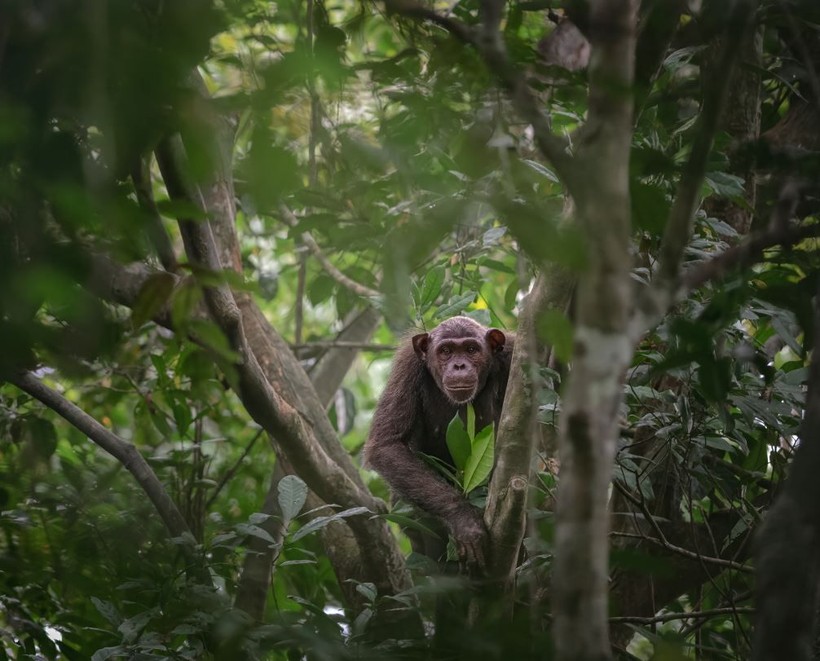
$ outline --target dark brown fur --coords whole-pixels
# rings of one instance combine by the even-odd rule
[[[446,429],[457,412],[464,414],[467,401],[472,401],[476,414],[476,430],[493,423],[498,427],[509,374],[514,336],[495,329],[489,329],[467,317],[457,316],[444,322],[428,334],[420,334],[403,342],[396,353],[392,371],[376,410],[365,449],[366,461],[385,478],[395,493],[443,522],[454,539],[461,559],[473,568],[483,567],[486,532],[480,511],[468,502],[458,489],[447,482],[418,456],[419,452],[433,456],[451,466],[453,462],[446,444]],[[430,554],[430,546],[420,550]]]

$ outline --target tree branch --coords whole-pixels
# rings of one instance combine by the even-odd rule
[[[170,534],[175,538],[191,532],[183,516],[155,473],[133,444],[124,441],[62,395],[46,385],[28,371],[10,378],[10,382],[39,401],[62,417],[87,436],[90,440],[119,461],[134,477],[154,506]]]
[[[723,615],[748,614],[752,614],[757,611],[751,607],[724,607],[699,611],[695,611],[683,613],[669,613],[648,617],[627,616],[613,617],[609,618],[610,623],[617,624],[625,624],[630,623],[634,624],[649,625],[679,620],[692,619],[706,619]]]
[[[552,132],[549,119],[542,111],[542,105],[529,88],[525,77],[510,60],[498,29],[503,3],[496,0],[482,0],[483,32],[479,39],[467,25],[455,19],[442,16],[412,0],[386,0],[385,5],[388,12],[419,20],[432,22],[446,30],[462,43],[473,46],[502,87],[506,90],[518,114],[533,127],[534,139],[544,157],[552,163],[559,177],[572,189],[577,171],[568,150],[570,144],[568,140],[557,136]]]
[[[490,535],[490,575],[504,586],[508,586],[513,577],[526,525],[527,486],[531,475],[531,461],[537,445],[538,434],[536,426],[537,399],[536,395],[538,355],[537,324],[542,314],[549,309],[565,310],[569,304],[575,279],[560,267],[547,265],[522,305],[506,395],[499,427],[496,434],[496,460],[489,488],[485,519]]]
[[[295,398],[292,404],[272,385],[250,345],[245,329],[245,320],[229,287],[224,282],[204,287],[205,301],[212,318],[225,334],[238,359],[233,365],[237,394],[251,417],[274,438],[295,470],[325,503],[335,503],[343,508],[364,507],[375,513],[383,510],[384,504],[370,494],[337,439],[330,439],[334,435],[323,410],[315,411],[312,404],[304,414],[296,405],[304,405],[301,396],[294,391]],[[403,559],[397,552],[395,541],[385,522],[379,518],[359,516],[346,519],[355,536],[367,571],[381,593],[391,594],[406,587],[408,578]],[[180,226],[189,259],[195,269],[213,272],[221,271],[220,259],[210,222],[181,219]],[[184,150],[163,142],[161,167],[170,193],[178,199],[195,205],[201,199],[196,190],[188,189],[185,173],[186,163]],[[261,311],[253,306],[246,311],[248,322],[254,326],[254,337],[258,337]],[[308,383],[308,390],[312,392],[312,401],[316,400],[315,392]],[[305,397],[311,399],[310,393],[305,390]],[[293,370],[302,370],[297,364]]]
[[[395,351],[397,347],[393,345],[377,343],[339,340],[329,340],[327,341],[316,341],[304,342],[300,344],[290,344],[291,348],[295,350],[308,349],[340,349],[379,352],[391,352]]]
[[[177,262],[172,243],[163,223],[154,199],[151,185],[150,156],[144,158],[140,158],[131,175],[132,180],[139,205],[144,210],[148,217],[147,233],[161,263],[167,271],[174,271],[177,267]]]
[[[340,284],[359,296],[370,299],[377,300],[381,297],[381,293],[357,282],[347,276],[333,264],[325,255],[320,247],[309,233],[303,232],[300,237],[304,244],[319,262],[326,273]],[[292,227],[297,227],[298,220],[291,210],[286,205],[280,204],[280,212],[285,223]]]
[[[681,297],[711,281],[721,279],[733,270],[748,267],[762,260],[765,250],[778,245],[788,248],[807,238],[820,236],[820,223],[797,225],[789,225],[789,219],[793,216],[799,201],[796,187],[788,186],[781,193],[772,216],[784,215],[785,221],[773,221],[767,229],[746,239],[741,243],[732,247],[710,259],[696,264],[683,273]]]
[[[704,98],[703,107],[697,122],[691,152],[680,179],[675,198],[661,243],[659,259],[659,268],[656,280],[652,285],[653,295],[662,294],[666,300],[671,300],[678,283],[680,268],[686,246],[691,238],[693,217],[699,203],[700,191],[705,174],[711,148],[728,95],[729,81],[742,43],[750,27],[756,4],[755,0],[737,0],[731,14],[725,35],[725,44],[717,70],[717,74]]]

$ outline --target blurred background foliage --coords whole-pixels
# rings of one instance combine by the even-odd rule
[[[353,312],[373,304],[385,319],[347,376],[329,411],[345,448],[358,458],[394,346],[403,332],[464,312],[486,324],[514,330],[517,301],[546,262],[580,270],[587,259],[583,240],[568,222],[562,187],[476,56],[437,27],[393,19],[379,6],[363,2],[207,0],[7,0],[0,13],[0,380],[24,368],[36,373],[146,456],[184,515],[194,538],[168,538],[150,503],[121,465],[50,411],[9,384],[0,387],[0,659],[206,658],[225,648],[257,658],[385,658],[397,649],[372,647],[364,621],[352,620],[342,609],[339,586],[315,534],[299,535],[299,516],[282,546],[264,624],[251,626],[231,607],[248,538],[266,538],[261,510],[276,458],[227,385],[218,365],[228,348],[216,327],[193,316],[202,295],[194,281],[171,293],[160,279],[144,290],[132,314],[95,296],[93,252],[123,261],[156,260],[156,224],[179,246],[175,218],[197,213],[170,199],[155,164],[142,172],[140,162],[168,132],[183,132],[194,178],[206,182],[224,156],[211,148],[214,128],[202,106],[202,82],[208,91],[207,110],[227,119],[235,139],[226,148],[233,171],[243,273],[232,285],[250,291],[309,371]],[[686,526],[720,519],[703,554],[733,561],[677,583],[658,611],[715,611],[712,616],[629,623],[623,646],[641,658],[743,658],[749,650],[749,540],[790,459],[805,397],[812,283],[819,274],[815,241],[788,251],[770,250],[767,263],[702,290],[681,304],[642,344],[628,377],[615,491],[634,507]],[[682,29],[695,22],[684,43],[670,45],[637,117],[632,164],[636,279],[647,278],[692,131],[711,34],[703,15],[686,12]],[[759,63],[761,131],[771,130],[806,93],[807,62],[795,56],[782,32],[793,18],[815,40],[820,19],[811,3],[770,3],[758,15],[763,55]],[[572,73],[539,64],[536,44],[555,27],[535,3],[510,3],[504,34],[511,54],[550,107],[555,131],[572,131],[585,115],[584,71]],[[688,258],[696,261],[736,243],[740,232],[721,215],[720,203],[739,206],[764,225],[774,199],[763,189],[752,204],[729,130],[714,150],[704,194],[715,203],[701,210]],[[642,547],[614,550],[615,580],[668,580],[678,565]],[[540,510],[527,541],[520,583],[536,585],[550,566],[552,519]],[[751,145],[769,177],[785,169],[816,177],[818,164],[811,144],[790,160],[769,159],[757,143]],[[491,659],[520,644],[518,628],[499,628],[476,638]],[[198,325],[199,345],[149,321],[169,301],[177,322]],[[545,337],[568,355],[573,327],[559,314],[544,326]],[[185,545],[204,558],[215,589],[206,589],[186,572]],[[541,503],[547,511],[555,479],[549,447],[543,450]],[[477,21],[478,1],[462,0],[440,6],[469,24]],[[307,248],[310,239],[340,272],[366,290],[344,287]],[[550,390],[541,404],[541,422],[553,426],[560,399]],[[374,492],[386,498],[385,485],[367,471]],[[557,365],[545,375],[558,387],[564,367]],[[155,210],[140,202],[140,185],[156,202]]]

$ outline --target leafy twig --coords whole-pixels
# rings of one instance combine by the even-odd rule
[[[355,281],[346,275],[333,264],[330,261],[316,242],[309,233],[304,232],[300,235],[301,239],[310,252],[314,255],[328,275],[340,284],[359,296],[366,298],[377,299],[381,296],[380,292],[370,288]],[[294,228],[298,224],[298,220],[291,210],[283,204],[280,207],[280,212],[285,223]]]

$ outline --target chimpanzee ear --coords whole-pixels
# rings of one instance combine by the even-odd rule
[[[429,333],[421,333],[423,334],[418,334],[412,337],[412,344],[414,349],[416,353],[419,357],[424,358],[426,354],[429,344]]]
[[[503,350],[506,342],[506,336],[502,331],[491,327],[486,334],[486,338],[492,352],[497,353]]]

